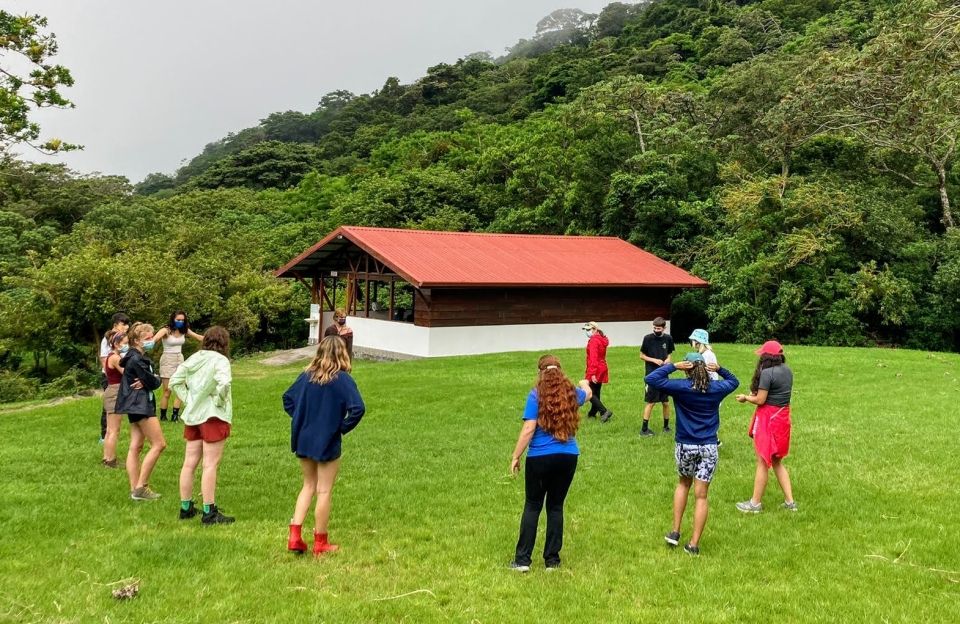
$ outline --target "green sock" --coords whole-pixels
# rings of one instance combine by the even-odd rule
[[[204,503],[203,506],[203,513],[208,514],[213,506],[215,505],[214,503],[208,504]]]
[[[192,500],[182,500],[180,504],[181,504],[181,509],[184,511],[188,511],[190,508],[193,502]]]

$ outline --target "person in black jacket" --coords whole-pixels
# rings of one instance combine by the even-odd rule
[[[160,387],[161,381],[154,371],[152,361],[145,354],[153,348],[154,328],[148,324],[137,322],[130,327],[128,334],[128,349],[123,355],[120,364],[124,371],[116,403],[116,413],[129,415],[131,437],[126,465],[133,500],[157,500],[161,495],[150,489],[148,481],[159,457],[166,447],[166,442],[156,415],[156,404],[153,391]],[[149,440],[150,448],[140,465],[140,456],[145,440]]]

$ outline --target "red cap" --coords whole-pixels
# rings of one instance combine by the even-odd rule
[[[783,355],[783,348],[781,344],[773,339],[764,343],[755,353],[758,355]]]

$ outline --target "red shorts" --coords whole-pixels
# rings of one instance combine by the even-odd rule
[[[231,424],[216,418],[211,418],[199,425],[188,425],[184,426],[184,438],[188,441],[193,441],[202,440],[203,442],[212,443],[223,441],[229,437],[231,429]]]

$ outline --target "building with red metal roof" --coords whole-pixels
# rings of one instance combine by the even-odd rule
[[[709,284],[681,269],[616,237],[467,233],[342,226],[276,271],[277,277],[297,279],[309,288],[322,316],[337,307],[346,308],[354,334],[354,345],[360,350],[400,355],[432,356],[581,346],[583,341],[579,326],[587,320],[600,322],[614,345],[638,345],[652,320],[659,315],[669,319],[670,301],[681,288],[704,288]]]

